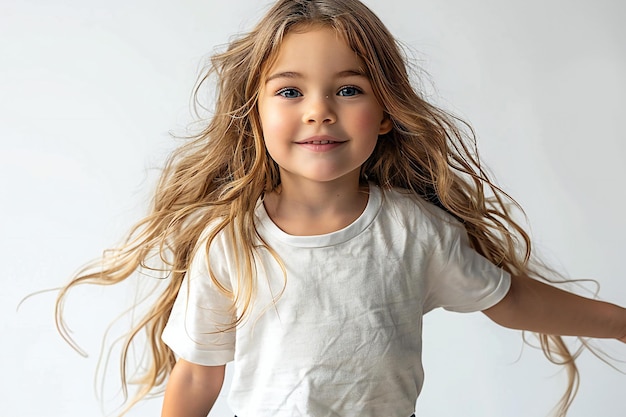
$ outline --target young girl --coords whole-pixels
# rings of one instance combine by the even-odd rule
[[[123,369],[129,348],[141,330],[147,332],[151,363],[141,380],[142,388],[130,405],[167,381],[162,416],[206,416],[222,387],[225,364],[234,360],[234,375],[228,401],[237,416],[411,416],[422,385],[421,346],[422,315],[437,307],[460,312],[481,311],[502,326],[539,332],[545,354],[569,367],[570,383],[557,414],[564,417],[574,395],[576,369],[572,357],[558,334],[626,340],[626,309],[577,296],[545,284],[540,269],[532,266],[530,239],[510,213],[513,201],[490,181],[454,118],[425,101],[412,87],[399,48],[380,20],[358,0],[279,0],[250,33],[233,41],[227,51],[212,58],[218,90],[214,116],[205,130],[171,156],[157,188],[152,212],[132,230],[126,243],[74,279],[60,294],[56,318],[63,333],[62,306],[68,290],[81,283],[113,284],[124,280],[159,256],[165,263],[167,286],[128,337],[122,357]]]

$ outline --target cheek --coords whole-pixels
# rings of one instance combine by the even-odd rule
[[[370,133],[377,137],[381,124],[383,117],[382,110],[376,109],[368,108],[355,114],[353,118],[351,123],[353,127],[364,133]]]
[[[259,114],[262,131],[265,138],[270,138],[287,134],[289,130],[289,123],[287,123],[287,118],[285,112],[275,108],[269,108],[259,107]]]
[[[264,141],[266,149],[272,159],[280,158],[280,148],[281,138],[286,135],[285,123],[281,123],[281,116],[278,112],[259,106],[259,118]]]

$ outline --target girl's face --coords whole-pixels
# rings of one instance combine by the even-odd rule
[[[281,182],[305,185],[306,181],[323,182],[352,179],[358,184],[361,166],[373,152],[379,135],[391,131],[391,121],[384,117],[383,109],[375,97],[369,80],[365,75],[362,62],[332,28],[315,27],[303,32],[290,32],[284,37],[275,62],[265,73],[258,101],[259,114],[266,147],[270,155],[280,168]]]

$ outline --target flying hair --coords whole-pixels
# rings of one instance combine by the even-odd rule
[[[161,389],[176,361],[174,354],[160,339],[178,292],[184,289],[183,280],[196,250],[208,251],[217,234],[226,233],[234,256],[238,263],[236,283],[232,290],[223,286],[208,265],[212,280],[231,300],[236,319],[226,331],[232,330],[247,317],[255,298],[255,252],[268,249],[280,264],[280,256],[264,244],[255,227],[254,214],[258,201],[281,185],[278,167],[265,150],[257,103],[259,91],[286,34],[295,31],[305,31],[313,26],[331,27],[362,60],[364,73],[370,81],[375,95],[393,125],[390,132],[380,137],[373,153],[361,168],[361,178],[385,189],[395,188],[427,200],[454,216],[463,223],[474,249],[493,263],[514,275],[526,274],[537,279],[548,280],[543,268],[533,266],[530,236],[515,218],[522,210],[513,199],[491,181],[477,154],[474,132],[468,124],[430,103],[411,83],[406,59],[398,43],[376,15],[358,0],[278,0],[253,29],[231,41],[226,50],[213,56],[206,71],[199,79],[194,92],[194,101],[200,101],[204,85],[214,82],[216,98],[212,116],[205,128],[172,153],[166,163],[156,189],[149,214],[133,227],[122,244],[82,270],[60,291],[56,304],[56,322],[61,335],[75,347],[64,320],[64,303],[69,291],[80,284],[110,285],[122,282],[142,268],[149,268],[150,259],[157,253],[166,271],[165,282],[149,310],[136,323],[124,341],[121,357],[121,383],[126,397],[129,382],[129,349],[145,335],[148,363],[133,380],[140,388],[126,403],[122,415],[144,397]],[[559,336],[539,335],[542,349],[549,360],[565,367],[569,382],[556,410],[556,416],[564,417],[577,391],[579,376],[574,360],[579,352],[571,353]],[[207,234],[203,234],[209,224],[214,225]]]

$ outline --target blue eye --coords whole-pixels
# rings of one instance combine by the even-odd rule
[[[280,90],[276,93],[276,94],[288,99],[301,97],[303,95],[297,90],[293,88],[284,88]]]
[[[362,92],[359,88],[352,86],[345,86],[347,87],[342,87],[337,94],[340,96],[348,97],[353,96],[355,96],[362,93]]]

